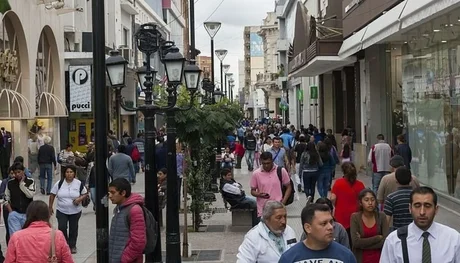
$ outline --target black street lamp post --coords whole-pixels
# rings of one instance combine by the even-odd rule
[[[223,65],[223,72],[225,75],[225,82],[223,83],[226,83],[222,85],[223,89],[224,95],[227,96],[227,73],[229,72],[230,66],[231,65],[225,64],[227,65]]]
[[[109,234],[108,198],[107,200],[108,186],[108,172],[105,163],[108,155],[107,136],[108,127],[107,108],[107,100],[105,72],[105,22],[102,20],[97,23],[92,24],[93,34],[93,69],[95,92],[94,102],[98,102],[94,106],[95,121],[96,159],[95,167],[97,176],[96,179],[96,222],[97,258],[97,262],[109,262],[108,239]],[[105,13],[104,8],[104,0],[92,0],[92,17],[104,17]]]
[[[224,86],[224,72],[223,61],[225,58],[228,52],[227,50],[223,49],[218,49],[220,50],[216,50],[215,53],[218,58],[220,61],[220,65],[221,83],[221,92]]]
[[[233,93],[234,83],[234,79],[231,77],[229,80],[229,89],[230,99],[232,103],[233,101]],[[229,75],[233,75],[231,72]]]
[[[204,26],[209,35],[211,39],[211,80],[214,84],[215,82],[215,74],[214,53],[214,38],[215,36],[218,32],[221,27],[221,23],[219,22],[206,22],[205,21]]]
[[[176,47],[172,46],[172,43],[168,41],[163,41],[162,37],[155,24],[149,23],[140,26],[139,30],[135,35],[136,42],[138,49],[146,55],[146,59],[145,66],[138,69],[137,73],[139,82],[145,95],[145,104],[140,105],[136,108],[130,108],[124,105],[121,95],[121,90],[125,85],[115,85],[117,96],[121,100],[120,106],[127,111],[139,111],[143,113],[145,121],[145,205],[152,213],[157,221],[160,219],[158,199],[158,184],[155,167],[155,147],[156,143],[155,114],[162,112],[168,112],[174,108],[177,101],[176,85],[170,86],[165,90],[168,92],[168,105],[164,107],[155,105],[153,101],[153,89],[156,72],[150,65],[150,59],[152,55],[159,51],[166,69],[168,82],[173,84],[181,82],[185,60]],[[167,182],[168,182],[167,211],[168,209],[166,260],[168,262],[181,262],[178,213],[179,213],[177,205],[174,214],[174,202],[178,201],[177,192],[177,175],[174,155],[174,163],[170,157],[168,160],[168,166],[174,167],[168,175]],[[121,74],[115,70],[121,67],[109,69],[112,61],[116,61],[125,60],[116,52],[111,52],[112,56],[107,59],[107,72],[111,81]],[[146,262],[162,262],[161,247],[161,235],[158,235],[157,245],[153,253],[146,255]],[[194,89],[189,89],[191,96],[191,106],[195,91]],[[160,228],[158,224],[157,233],[160,233]]]

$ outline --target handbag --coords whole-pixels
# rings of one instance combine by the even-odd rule
[[[48,263],[59,263],[59,261],[56,255],[55,240],[55,229],[53,228],[51,228],[51,242],[49,254],[48,261]]]

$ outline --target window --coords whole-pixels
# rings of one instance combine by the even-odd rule
[[[129,47],[129,30],[127,28],[123,28],[123,44],[124,46]]]

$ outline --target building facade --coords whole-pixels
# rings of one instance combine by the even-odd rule
[[[257,80],[256,87],[263,91],[265,108],[261,109],[261,118],[269,117],[273,119],[282,116],[280,107],[282,91],[282,86],[278,86],[276,82],[280,74],[284,75],[284,68],[279,66],[278,61],[277,42],[279,38],[278,20],[275,12],[269,12],[264,20],[258,33],[261,36],[263,44],[264,62],[264,72],[257,75]]]
[[[358,61],[354,68],[359,80],[356,84],[356,90],[360,90],[360,127],[366,134],[366,142],[368,146],[374,144],[378,133],[384,134],[391,145],[396,144],[396,136],[403,134],[412,149],[411,169],[423,184],[431,186],[436,189],[443,202],[456,211],[460,208],[460,187],[458,175],[459,167],[459,134],[460,118],[458,109],[460,94],[458,87],[460,82],[458,61],[460,57],[459,49],[460,31],[458,27],[458,18],[460,14],[460,1],[440,1],[390,0],[381,1],[371,0],[359,2],[348,0],[342,2],[344,42],[338,54],[344,58],[355,56]],[[362,12],[370,9],[373,12]]]
[[[245,84],[244,88],[245,104],[244,109],[246,113],[246,117],[253,119],[260,119],[261,115],[265,108],[265,99],[264,92],[261,90],[256,88],[257,79],[257,75],[264,72],[264,56],[262,38],[257,34],[260,30],[260,26],[246,26],[244,30],[244,51],[245,77],[244,75]]]
[[[212,65],[211,57],[207,56],[197,56],[196,59],[196,63],[198,67],[202,70],[202,76],[205,77],[210,78],[211,76],[211,63]]]

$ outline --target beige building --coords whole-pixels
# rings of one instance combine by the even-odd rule
[[[0,53],[1,58],[0,85],[0,126],[11,132],[11,157],[22,155],[27,161],[28,153],[28,140],[31,134],[38,133],[40,141],[46,135],[50,136],[55,147],[58,147],[60,140],[60,117],[66,117],[68,113],[65,103],[65,79],[63,74],[64,68],[64,31],[59,14],[63,11],[60,7],[60,2],[55,2],[45,8],[45,4],[37,4],[37,1],[19,0],[9,0],[10,10],[1,10]]]
[[[211,57],[207,56],[197,56],[196,58],[196,62],[198,66],[202,71],[202,76],[205,77],[210,77],[211,73]]]
[[[284,69],[278,66],[278,61],[277,42],[279,38],[278,19],[275,12],[269,12],[264,20],[259,32],[258,33],[262,38],[263,43],[264,61],[264,72],[257,75],[257,80],[256,87],[264,92],[265,110],[262,111],[262,117],[268,117],[275,118],[281,114],[279,107],[279,102],[280,104],[282,94],[281,89],[283,88],[277,85],[277,80]]]
[[[246,26],[244,30],[244,62],[245,66],[244,88],[245,104],[244,109],[248,118],[253,119],[257,119],[261,117],[261,112],[264,110],[265,106],[264,92],[260,89],[256,89],[257,75],[264,72],[264,54],[262,38],[257,34],[260,30],[260,26]]]

